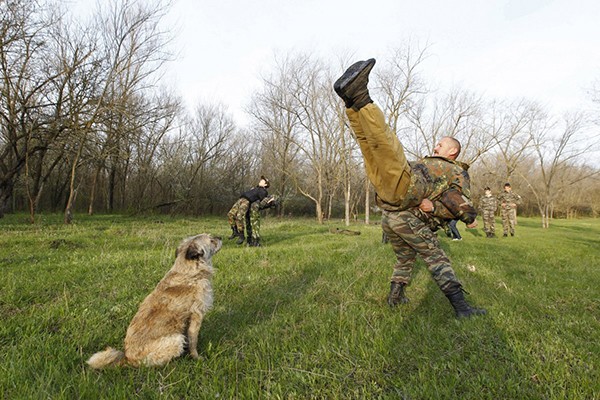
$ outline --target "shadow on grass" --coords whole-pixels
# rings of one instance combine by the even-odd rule
[[[221,288],[222,292],[218,292],[219,288],[215,288],[215,309],[209,313],[201,332],[200,345],[199,351],[204,352],[209,341],[232,341],[239,337],[246,335],[254,326],[258,326],[273,317],[279,309],[284,309],[292,305],[308,291],[320,274],[320,269],[318,265],[312,263],[305,265],[299,265],[295,267],[293,273],[281,274],[270,277],[268,283],[261,279],[253,281],[245,281],[238,287]],[[239,293],[230,293],[242,291],[243,295]]]
[[[405,398],[534,398],[539,394],[539,389],[535,384],[519,366],[522,362],[514,351],[506,334],[494,321],[494,315],[479,316],[463,319],[456,319],[452,308],[448,301],[435,285],[428,284],[424,295],[414,309],[408,307],[398,310],[403,314],[402,329],[396,329],[389,341],[389,351],[396,355],[394,361],[384,366],[388,392],[401,392]],[[418,390],[423,377],[427,377],[429,390],[435,388],[435,392],[423,393]],[[471,304],[485,309],[485,304]],[[468,301],[472,303],[467,294]]]

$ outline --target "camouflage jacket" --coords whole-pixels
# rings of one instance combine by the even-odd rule
[[[491,212],[495,212],[497,208],[497,200],[495,196],[492,195],[488,196],[484,195],[480,197],[479,202],[479,210],[482,212],[486,211]]]
[[[433,201],[437,200],[441,197],[442,193],[451,188],[454,188],[468,198],[470,198],[470,178],[468,172],[469,166],[468,164],[438,156],[426,157],[419,162],[411,165],[413,171],[421,175],[415,183],[422,185],[422,190],[416,190],[423,194],[420,198],[427,198]]]
[[[458,219],[468,224],[473,222],[477,214],[470,199],[470,177],[468,173],[469,165],[465,163],[436,156],[426,157],[419,162],[411,165],[414,173],[419,174],[416,183],[422,185],[422,189],[412,192],[409,187],[409,194],[419,193],[421,199],[427,198],[434,203],[434,210],[431,214],[423,212],[417,207],[410,209],[412,213],[427,224],[432,230],[436,230],[446,225],[449,220]],[[459,195],[459,204],[455,204],[460,210],[455,207],[451,207],[446,200],[444,195],[450,192],[454,192]]]
[[[497,199],[500,204],[500,208],[508,210],[510,209],[517,208],[510,205],[512,204],[516,204],[516,205],[520,204],[521,200],[521,196],[513,192],[508,192],[504,191],[498,195]]]

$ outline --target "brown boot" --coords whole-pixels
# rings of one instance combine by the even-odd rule
[[[373,102],[369,95],[367,86],[369,81],[368,77],[371,70],[375,64],[376,60],[372,58],[371,59],[357,62],[350,66],[338,80],[334,84],[334,90],[344,101],[346,108],[351,108],[356,111],[368,104]]]
[[[405,304],[409,302],[409,299],[405,296],[404,291],[404,287],[407,285],[404,283],[391,282],[390,288],[390,292],[388,296],[387,302],[390,307],[394,307],[399,304]]]

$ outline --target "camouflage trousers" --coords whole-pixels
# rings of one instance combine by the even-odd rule
[[[253,239],[260,239],[260,202],[257,201],[251,204],[248,212],[246,215],[247,233],[247,237],[251,237]]]
[[[383,211],[382,220],[382,227],[390,242],[397,259],[391,279],[392,282],[410,284],[412,272],[417,255],[422,258],[435,282],[443,292],[462,286],[451,266],[450,260],[441,248],[437,237],[428,226],[409,211],[393,212]]]
[[[483,229],[485,233],[488,233],[495,234],[495,210],[483,210],[482,213],[482,217],[484,226]]]
[[[228,220],[229,224],[232,228],[237,226],[238,232],[244,232],[246,214],[250,205],[248,200],[244,198],[240,198],[234,204],[231,208],[228,213]]]
[[[506,234],[511,233],[509,234],[514,235],[515,231],[516,221],[516,209],[508,209],[502,208],[501,213],[503,229],[503,233]]]

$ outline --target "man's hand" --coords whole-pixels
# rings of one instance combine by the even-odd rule
[[[476,228],[478,225],[477,221],[475,220],[473,223],[466,225],[467,228],[472,229]]]
[[[433,202],[426,198],[422,200],[418,208],[424,212],[433,212],[434,210],[434,206]]]

